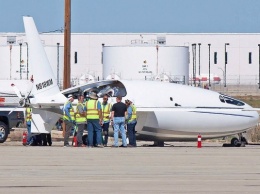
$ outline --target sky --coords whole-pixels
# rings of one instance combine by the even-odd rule
[[[76,33],[117,33],[121,32],[126,33],[221,33],[260,33],[260,0],[71,0],[71,32]],[[37,26],[39,32],[48,32],[62,29],[64,25],[64,8],[65,0],[0,0],[0,32],[24,32],[22,20],[22,15],[29,15],[33,17]]]

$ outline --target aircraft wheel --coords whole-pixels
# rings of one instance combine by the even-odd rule
[[[88,138],[88,134],[87,136],[86,134],[82,136],[82,140],[84,145],[87,145]]]
[[[231,139],[231,145],[235,147],[240,147],[241,146],[241,142],[238,140],[239,139],[235,137]]]
[[[0,143],[4,143],[6,140],[8,136],[8,129],[5,123],[1,122],[0,123]]]
[[[241,141],[246,145],[248,145],[248,142],[246,138],[245,137],[241,137]]]

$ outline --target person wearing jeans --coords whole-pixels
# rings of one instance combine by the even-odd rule
[[[129,140],[129,147],[136,147],[136,142],[135,127],[137,123],[136,108],[134,104],[133,105],[132,100],[126,99],[125,102],[128,108],[127,109],[127,119],[126,117],[127,125],[127,132]]]
[[[127,107],[124,103],[120,102],[122,101],[122,97],[121,96],[117,96],[116,101],[118,102],[113,105],[111,115],[111,122],[114,128],[114,145],[111,147],[118,147],[118,132],[120,131],[122,138],[123,147],[127,147],[126,137],[125,128],[125,117],[127,114]]]
[[[109,128],[110,120],[109,118],[112,106],[111,103],[108,103],[108,96],[106,93],[103,97],[103,101],[101,105],[102,110],[103,122],[102,126],[104,138],[103,141],[104,146],[106,147],[108,142],[108,138]]]
[[[72,102],[74,101],[74,98],[72,94],[71,94],[69,95],[68,96],[68,100],[64,105],[63,109],[64,113],[63,118],[66,128],[65,126],[64,137],[64,147],[68,147],[69,145],[69,138],[71,130],[73,127],[75,122],[74,109],[72,106]]]

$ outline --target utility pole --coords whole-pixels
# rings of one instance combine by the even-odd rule
[[[71,70],[70,61],[71,40],[71,0],[65,0],[65,16],[64,21],[65,19],[64,28],[64,63],[63,82],[63,89],[66,89],[70,87]],[[65,122],[64,121],[62,126],[63,128],[63,134],[65,134],[66,128]]]
[[[64,64],[63,83],[63,89],[66,89],[70,87],[71,70],[70,59],[71,41],[71,0],[65,0],[65,15],[64,34]]]

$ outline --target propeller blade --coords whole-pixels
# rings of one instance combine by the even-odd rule
[[[28,85],[28,91],[29,91],[26,97],[25,96],[25,100],[26,98],[27,100],[30,95],[32,91],[33,87],[34,79],[33,78],[33,74],[30,79],[30,81]]]
[[[16,95],[21,99],[22,97],[22,95],[20,91],[17,87],[18,86],[14,86],[16,85],[12,83],[11,85]]]

